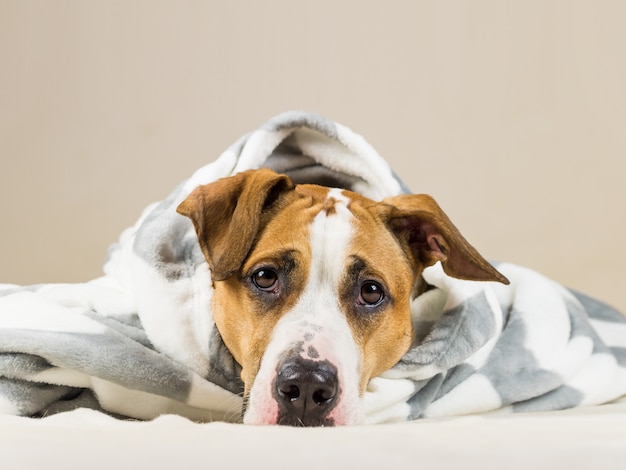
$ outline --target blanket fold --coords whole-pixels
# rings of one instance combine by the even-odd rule
[[[198,421],[220,420],[239,421],[242,403],[241,370],[221,339],[211,317],[211,275],[189,220],[175,212],[177,205],[197,186],[249,169],[266,167],[288,175],[296,183],[313,183],[348,189],[377,200],[410,191],[364,138],[339,124],[307,112],[283,113],[235,142],[215,161],[199,169],[161,202],[150,205],[111,248],[102,277],[82,284],[49,284],[24,287],[0,285],[0,412],[25,416],[43,416],[80,407],[94,408],[119,417],[150,419],[165,413],[176,413]],[[509,286],[448,278],[438,264],[427,269],[423,276],[434,288],[412,301],[415,336],[411,350],[394,367],[372,380],[363,399],[368,423],[402,421],[425,417],[487,412],[551,410],[607,402],[626,394],[626,321],[620,313],[587,296],[569,290],[530,270],[502,262],[495,266],[512,281]]]

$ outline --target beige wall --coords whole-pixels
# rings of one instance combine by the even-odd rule
[[[437,198],[466,236],[489,258],[512,261],[536,268],[564,283],[603,298],[626,311],[626,209],[626,2],[597,0],[581,1],[325,1],[216,1],[0,1],[0,283],[76,282],[97,277],[108,246],[148,203],[161,198],[199,166],[214,159],[232,141],[278,112],[290,109],[312,110],[347,125],[367,138],[416,192],[429,192]]]

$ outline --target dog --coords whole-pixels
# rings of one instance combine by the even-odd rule
[[[225,344],[242,368],[241,376],[244,388],[243,423],[260,425],[329,426],[357,424],[363,421],[362,398],[370,380],[393,366],[411,348],[413,337],[410,301],[430,288],[421,275],[424,268],[439,262],[448,276],[462,279],[508,283],[506,279],[468,243],[433,199],[426,195],[400,195],[377,202],[351,191],[308,184],[294,184],[289,177],[266,169],[245,172],[198,187],[177,207],[179,213],[190,218],[196,231],[200,247],[210,267],[213,287],[212,316]]]

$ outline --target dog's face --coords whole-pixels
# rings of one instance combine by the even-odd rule
[[[440,261],[448,274],[459,278],[506,282],[505,278],[486,262],[464,239],[432,199],[422,195],[406,195],[390,198],[378,203],[351,192],[312,185],[293,185],[288,177],[266,170],[254,170],[199,187],[179,206],[179,212],[191,218],[196,229],[200,245],[211,269],[214,289],[212,313],[224,342],[241,366],[246,398],[243,422],[253,424],[328,425],[355,424],[362,420],[360,402],[370,379],[390,368],[406,353],[413,342],[410,299],[423,290],[421,274],[425,267]]]

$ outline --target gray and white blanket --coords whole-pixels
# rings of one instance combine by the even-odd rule
[[[0,413],[39,417],[79,407],[95,408],[120,417],[147,419],[174,412],[199,421],[240,419],[243,389],[238,365],[224,345],[212,321],[210,273],[189,220],[174,211],[194,187],[252,168],[267,167],[287,174],[295,181],[343,187],[377,199],[409,191],[365,139],[343,126],[307,112],[282,113],[232,145],[216,161],[200,169],[161,202],[149,206],[133,227],[126,230],[111,250],[102,277],[83,284],[53,284],[24,287],[0,285]],[[436,287],[417,298],[412,305],[416,334],[413,347],[397,365],[370,382],[364,401],[368,423],[411,420],[416,418],[498,411],[552,410],[607,402],[626,394],[626,320],[617,312],[595,300],[569,290],[531,270],[503,263],[496,266],[512,283],[508,285],[463,281],[447,277],[438,264],[425,271],[426,280]]]

